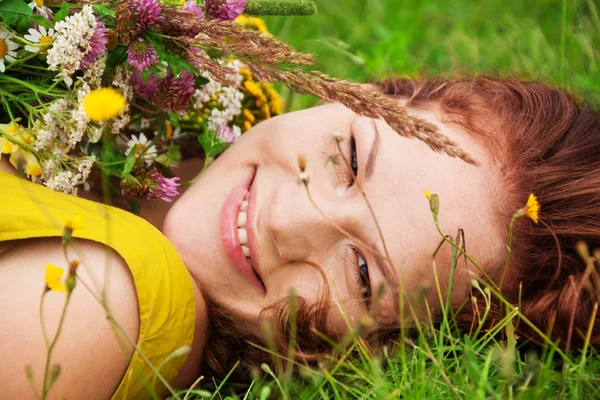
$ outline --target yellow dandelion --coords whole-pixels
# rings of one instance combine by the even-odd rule
[[[244,131],[247,131],[251,129],[253,124],[248,121],[244,121],[243,125]]]
[[[67,219],[65,222],[65,226],[72,231],[77,230],[75,229],[80,229],[84,228],[84,225],[83,216],[80,214],[71,219]]]
[[[53,291],[62,292],[66,292],[67,289],[65,285],[61,282],[61,278],[64,273],[64,269],[60,268],[53,264],[47,264],[45,268],[46,269],[45,274],[45,281],[48,289]]]
[[[254,123],[256,119],[256,118],[249,109],[243,109],[242,114],[243,118],[248,121],[252,123]]]
[[[426,188],[424,191],[425,195],[430,202],[432,199],[432,197],[430,193]]]
[[[118,91],[112,88],[100,88],[102,89],[93,90],[85,97],[83,106],[86,113],[92,121],[99,122],[112,119],[118,116],[124,109],[127,103],[125,97]]]
[[[525,215],[527,215],[533,222],[537,224],[539,221],[539,215],[540,205],[534,193],[530,194],[525,208]]]

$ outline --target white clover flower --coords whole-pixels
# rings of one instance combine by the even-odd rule
[[[55,24],[55,33],[53,46],[48,51],[48,69],[52,71],[58,71],[58,77],[64,80],[68,86],[72,85],[72,80],[71,76],[80,68],[81,61],[89,50],[91,39],[97,27],[97,20],[90,5],[84,5],[81,11],[68,17],[64,20]]]
[[[47,30],[44,26],[39,26],[38,29],[30,28],[28,30],[29,34],[24,35],[23,37],[30,42],[38,45],[27,45],[23,48],[32,53],[36,53],[40,51],[45,50],[44,48],[52,42],[55,33],[54,29]]]
[[[132,135],[131,139],[127,143],[127,150],[125,151],[125,155],[129,154],[135,145],[137,145],[136,152],[136,157],[141,157],[148,165],[151,164],[153,159],[157,157],[157,151],[155,146],[150,144],[150,142],[143,133],[140,133],[139,137]]]
[[[19,47],[19,45],[9,39],[9,33],[0,29],[0,72],[3,73],[5,72],[5,61],[12,62],[16,61],[17,53],[16,51]]]

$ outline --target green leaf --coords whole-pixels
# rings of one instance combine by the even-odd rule
[[[171,112],[169,115],[169,121],[171,124],[173,128],[178,127],[180,124],[179,118],[180,118],[179,114],[175,113],[176,112]]]
[[[21,14],[16,13],[12,12],[0,12],[0,20],[5,24],[9,25],[13,25],[17,22],[18,18]]]
[[[100,4],[92,4],[92,6],[97,13],[98,14],[102,16],[107,16],[113,18],[116,16],[116,12],[105,6]]]
[[[197,139],[200,144],[208,157],[215,157],[224,152],[232,143],[223,142],[217,138],[215,134],[209,131],[205,127],[205,131],[203,134],[199,135]]]
[[[36,24],[40,26],[42,26],[46,28],[53,28],[55,24],[51,21],[40,15],[35,15],[30,17],[30,20]]]
[[[171,70],[172,70],[175,77],[178,77],[180,72],[180,67],[178,65],[173,63],[173,64],[170,65]]]
[[[135,144],[127,156],[125,160],[125,162],[123,170],[123,174],[127,174],[130,173],[134,166],[136,161],[136,157],[138,144]]]
[[[109,68],[113,68],[120,64],[123,56],[124,55],[126,50],[126,46],[120,45],[114,50],[115,51],[110,52],[107,62],[107,67]]]
[[[21,0],[5,0],[0,3],[0,12],[20,14],[24,15],[29,16],[33,15],[33,9],[29,7],[25,1]]]
[[[201,86],[209,82],[209,79],[205,78],[204,76],[198,75],[199,76],[195,76],[195,85],[197,86]]]
[[[68,16],[69,10],[69,4],[66,2],[62,2],[61,6],[58,12],[55,14],[54,19],[55,22],[59,22],[64,20]]]
[[[24,34],[28,31],[29,27],[30,18],[29,17],[24,15],[20,15],[17,22],[16,27],[16,29],[19,33]]]

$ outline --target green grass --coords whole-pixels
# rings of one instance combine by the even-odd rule
[[[319,13],[313,17],[266,18],[267,23],[271,32],[301,51],[315,53],[319,60],[314,67],[333,76],[365,82],[392,75],[415,75],[425,72],[431,75],[448,74],[509,74],[529,79],[546,81],[566,87],[595,104],[600,106],[600,8],[595,0],[556,0],[503,1],[441,0],[433,1],[411,0],[318,0]],[[289,109],[298,109],[314,104],[315,100],[289,95]]]
[[[600,8],[591,0],[472,1],[372,0],[316,0],[320,10],[316,17],[266,18],[270,31],[299,50],[318,54],[317,69],[336,77],[366,82],[393,75],[438,75],[475,74],[510,75],[547,82],[569,88],[583,98],[600,107]],[[497,328],[503,335],[488,333],[474,337],[429,323],[399,339],[396,352],[369,354],[358,337],[319,368],[312,370],[301,368],[295,378],[278,377],[264,370],[248,388],[223,384],[215,391],[206,386],[202,390],[190,391],[190,398],[224,398],[355,399],[441,399],[457,398],[474,399],[547,399],[562,398],[585,399],[600,398],[600,356],[592,349],[564,355],[553,343],[534,349],[521,348],[511,339],[512,325],[525,322],[516,315],[499,322]],[[290,111],[316,104],[315,99],[285,92]],[[441,326],[452,327],[452,317],[445,314]]]

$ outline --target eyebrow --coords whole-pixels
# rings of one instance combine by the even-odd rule
[[[365,168],[365,176],[368,181],[373,174],[378,153],[380,146],[380,136],[377,125],[375,120],[371,120],[374,128],[375,136],[370,150],[368,156]]]

